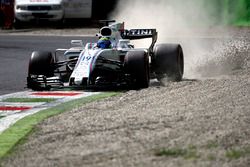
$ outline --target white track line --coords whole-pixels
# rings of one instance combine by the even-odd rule
[[[18,107],[23,106],[28,107],[32,107],[31,109],[20,111],[22,110],[16,110],[12,111],[8,110],[0,111],[0,116],[5,116],[2,118],[0,118],[0,134],[16,122],[21,119],[29,115],[39,112],[39,111],[47,109],[69,101],[98,94],[101,92],[93,92],[73,91],[58,91],[56,92],[65,93],[79,93],[79,94],[72,96],[51,96],[53,95],[46,96],[36,95],[32,94],[37,92],[29,91],[25,91],[23,92],[19,92],[0,96],[0,106],[6,107],[4,106]],[[3,102],[4,99],[8,99],[9,98],[54,98],[57,100],[50,102],[46,103],[46,102],[23,103],[19,103]]]

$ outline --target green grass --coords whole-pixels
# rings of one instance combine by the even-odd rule
[[[208,149],[218,148],[217,147],[219,146],[217,142],[215,141],[209,141],[205,147]]]
[[[189,147],[184,149],[180,148],[164,148],[156,151],[155,154],[157,156],[161,156],[172,157],[176,158],[178,157],[182,157],[186,159],[196,159],[200,157],[197,152],[197,151],[196,147],[192,146]]]
[[[200,155],[198,155],[196,146],[189,146],[187,150],[187,152],[184,157],[186,159],[196,159],[200,158]]]
[[[245,156],[249,156],[250,154],[250,148],[246,148],[242,149],[231,149],[226,152],[226,157],[230,159],[238,159]]]
[[[211,154],[210,153],[207,157],[208,160],[212,161],[216,160],[216,155]]]
[[[1,115],[0,115],[0,119],[6,117]]]
[[[119,94],[120,93],[109,92],[111,93],[103,93],[96,95],[91,96],[68,102],[64,103],[52,108],[44,110],[32,115],[26,117],[18,121],[12,126],[6,130],[1,134],[0,135],[0,159],[4,158],[6,156],[13,151],[14,146],[15,146],[21,142],[34,130],[34,126],[41,122],[42,121],[48,118],[59,114],[73,109],[74,108],[81,106],[89,102],[101,99]]]
[[[155,155],[157,156],[161,156],[174,157],[184,156],[187,152],[186,150],[177,148],[173,148],[169,149],[161,149],[157,151],[156,151]]]
[[[210,152],[208,155],[204,154],[198,154],[197,147],[192,145],[186,148],[168,148],[156,149],[154,154],[156,155],[154,156],[162,156],[176,158],[183,157],[181,158],[187,159],[196,160],[205,156],[207,160],[213,161],[217,159],[216,151]],[[245,148],[240,149],[236,149],[232,148],[228,150],[226,150],[224,155],[226,159],[231,160],[239,159],[240,158],[245,157],[249,157],[250,155],[250,146],[246,146]],[[219,147],[219,145],[217,142],[213,141],[209,141],[208,144],[205,145],[205,147],[203,146],[199,149],[211,150]]]
[[[4,99],[3,102],[21,102],[25,103],[40,102],[51,102],[56,100],[58,99],[52,98],[6,98],[8,99]]]
[[[226,157],[230,159],[237,159],[241,157],[243,153],[243,151],[241,150],[235,150],[233,149],[226,152]]]

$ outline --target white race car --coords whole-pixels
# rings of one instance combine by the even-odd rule
[[[29,68],[27,80],[27,87],[36,90],[40,90],[49,89],[55,87],[65,87],[65,85],[72,87],[92,88],[99,87],[118,87],[123,86],[137,89],[149,87],[150,78],[156,78],[160,80],[166,76],[174,81],[178,81],[182,80],[184,68],[184,60],[182,48],[179,44],[159,44],[155,45],[157,38],[157,33],[156,29],[132,29],[128,30],[124,29],[124,23],[112,23],[111,21],[107,21],[107,26],[102,27],[98,35],[100,39],[105,38],[109,39],[111,45],[107,48],[100,47],[98,42],[96,43],[87,43],[85,46],[81,40],[72,40],[71,43],[80,46],[67,49],[58,49],[53,53],[36,51],[32,53],[29,64]],[[152,42],[149,48],[134,48],[134,46],[130,44],[130,40],[142,39],[145,38],[152,38]],[[57,54],[63,51],[66,60],[58,61]]]

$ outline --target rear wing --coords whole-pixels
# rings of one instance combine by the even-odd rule
[[[152,44],[150,46],[149,51],[152,52],[153,52],[153,48],[157,40],[157,33],[156,29],[132,29],[130,30],[125,30],[122,34],[122,38],[125,39],[134,40],[139,39],[152,38]]]
[[[137,39],[152,38],[155,36],[157,36],[157,32],[156,29],[132,29],[130,30],[125,30],[122,35],[123,37],[123,39],[128,39],[133,40]]]

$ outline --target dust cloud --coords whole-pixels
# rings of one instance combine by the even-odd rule
[[[220,31],[213,31],[214,27],[218,28],[217,24],[218,18],[213,11],[216,6],[215,6],[207,1],[197,0],[143,0],[119,0],[114,12],[110,15],[110,19],[115,19],[120,22],[125,22],[125,28],[129,29],[132,28],[156,28],[158,32],[158,43],[180,43],[183,47],[185,59],[185,70],[184,77],[189,78],[199,78],[203,77],[224,74],[230,71],[232,64],[223,63],[223,67],[217,63],[217,67],[213,62],[217,62],[217,59],[224,61],[224,59],[228,59],[227,54],[226,46],[223,51],[218,46],[218,42],[221,44],[222,41],[218,41],[218,38],[222,39],[229,34],[222,28],[217,29]],[[135,47],[144,47],[149,45],[149,41],[135,42]],[[210,64],[212,64],[211,68],[213,68],[213,73],[210,72]],[[238,49],[236,45],[233,45],[234,49]]]
[[[187,1],[183,0],[156,0],[158,1],[150,0],[120,0],[115,10],[110,17],[115,19],[119,21],[125,21],[127,27],[133,27],[142,28],[149,27],[147,28],[156,27],[158,31],[161,35],[159,36],[159,40],[163,40],[167,37],[175,37],[180,35],[179,33],[184,31],[187,32],[191,30],[194,26],[207,24],[208,25],[212,23],[212,19],[210,18],[209,14],[204,11],[204,5],[201,0],[191,0]]]

